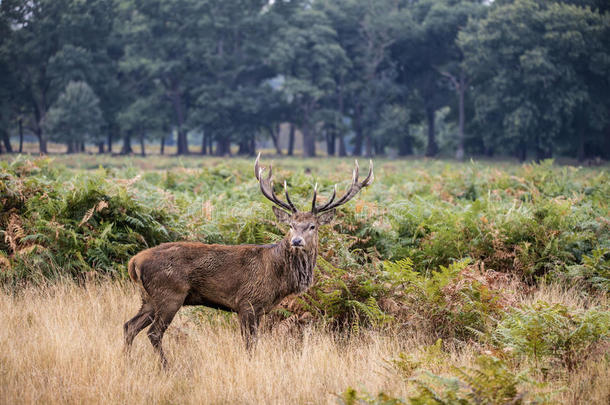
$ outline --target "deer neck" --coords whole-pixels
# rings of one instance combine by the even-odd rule
[[[277,246],[277,254],[278,264],[277,268],[278,274],[284,281],[284,286],[286,290],[287,294],[298,293],[307,289],[313,282],[313,270],[316,264],[317,250],[317,244],[312,248],[304,248],[300,249],[292,248],[288,239],[283,239]]]

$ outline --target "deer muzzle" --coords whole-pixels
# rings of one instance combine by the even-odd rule
[[[300,248],[304,247],[304,242],[303,238],[299,237],[293,237],[291,240],[291,246],[294,247]]]

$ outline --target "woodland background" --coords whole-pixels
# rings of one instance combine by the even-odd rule
[[[142,154],[147,144],[175,146],[176,154],[253,154],[258,145],[273,147],[277,153],[295,154],[295,143],[303,156],[313,156],[322,149],[326,155],[371,155],[482,156],[515,156],[520,160],[567,156],[580,160],[610,157],[610,17],[607,0],[497,0],[492,2],[463,0],[238,0],[2,0],[0,8],[0,151],[24,151],[23,139],[38,140],[40,153],[47,153],[49,141],[65,144],[67,153],[83,150],[86,144],[96,145],[99,152],[132,153],[136,141]]]

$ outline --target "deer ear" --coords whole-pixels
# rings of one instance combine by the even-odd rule
[[[288,223],[289,220],[291,216],[290,214],[281,209],[276,207],[277,206],[272,206],[272,209],[278,221],[282,223]]]
[[[335,216],[337,210],[333,209],[325,212],[319,215],[318,214],[317,220],[320,225],[325,225],[330,223]]]

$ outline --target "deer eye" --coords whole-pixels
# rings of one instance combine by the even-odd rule
[[[313,224],[309,226],[309,228],[310,230],[314,230],[315,228],[315,224],[314,226]]]

